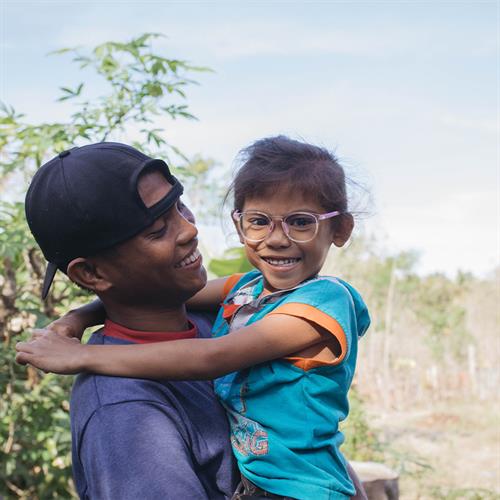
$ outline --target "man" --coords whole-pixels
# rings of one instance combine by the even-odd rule
[[[90,342],[96,344],[137,343],[163,341],[209,335],[210,323],[204,316],[186,315],[185,302],[206,284],[206,276],[197,247],[197,232],[192,214],[181,202],[182,186],[171,174],[164,161],[151,159],[129,146],[115,143],[98,143],[66,151],[43,166],[34,177],[26,198],[26,212],[29,226],[49,263],[43,289],[43,297],[47,295],[55,273],[60,268],[72,281],[95,293],[101,300],[106,312],[105,328],[92,336]],[[215,399],[210,382],[166,382],[84,374],[77,377],[71,398],[71,418],[74,474],[77,491],[81,498],[112,499],[209,499],[230,498],[236,486],[236,475],[229,442],[229,432],[223,411]],[[17,358],[23,363],[23,352]]]
[[[49,263],[42,293],[47,294],[56,270],[65,271],[71,280],[96,294],[104,305],[108,320],[103,330],[92,337],[91,343],[147,342],[210,335],[210,322],[202,317],[187,317],[184,302],[206,284],[206,277],[197,248],[197,232],[192,215],[179,199],[183,189],[163,161],[151,159],[131,147],[114,143],[100,143],[65,151],[42,167],[34,177],[26,197],[26,212],[29,226]],[[225,414],[214,396],[210,382],[169,382],[107,377],[85,374],[77,377],[71,400],[72,454],[75,483],[80,498],[107,499],[220,499],[232,496],[236,480]]]

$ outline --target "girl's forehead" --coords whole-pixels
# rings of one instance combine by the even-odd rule
[[[301,193],[299,189],[291,187],[284,189],[279,188],[261,195],[256,195],[251,197],[245,198],[243,210],[257,210],[276,214],[280,214],[298,211],[308,211],[318,213],[324,211],[317,198],[310,194],[305,193]]]

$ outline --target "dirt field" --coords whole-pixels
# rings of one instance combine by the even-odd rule
[[[463,402],[447,403],[430,403],[428,407],[405,412],[398,411],[380,412],[371,404],[366,406],[375,427],[381,429],[388,461],[395,469],[400,471],[400,491],[402,500],[427,499],[500,499],[500,405],[496,403],[478,402],[471,403]]]

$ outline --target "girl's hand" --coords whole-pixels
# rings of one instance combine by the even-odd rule
[[[64,337],[72,338],[80,340],[85,330],[85,326],[72,315],[68,314],[52,322],[42,329],[34,329],[32,334],[43,335],[52,332]]]
[[[16,345],[16,362],[23,365],[30,364],[46,372],[50,372],[62,374],[73,374],[81,372],[84,368],[83,361],[83,355],[87,346],[81,344],[78,338],[71,338],[49,331],[34,331],[31,341],[25,342],[18,342]]]
[[[102,303],[98,299],[86,305],[70,311],[60,318],[52,322],[43,329],[33,330],[34,335],[46,334],[50,331],[65,337],[72,338],[81,339],[86,328],[105,323],[105,312]]]

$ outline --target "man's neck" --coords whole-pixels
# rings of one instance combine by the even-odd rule
[[[113,322],[133,330],[157,332],[175,332],[187,330],[189,326],[185,307],[184,305],[173,308],[155,308],[135,307],[116,305],[106,305],[107,317]]]

